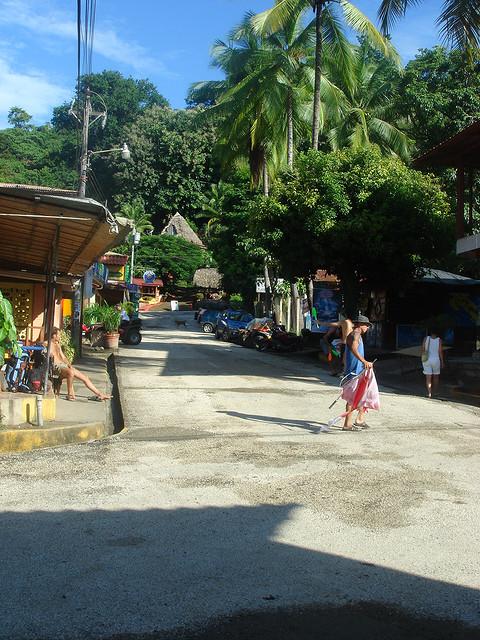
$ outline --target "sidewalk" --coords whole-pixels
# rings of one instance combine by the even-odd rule
[[[41,428],[29,423],[13,427],[0,427],[0,454],[5,453],[23,452],[42,447],[49,447],[94,440],[113,434],[115,430],[112,414],[112,402],[99,402],[88,399],[94,396],[81,382],[75,381],[75,388],[77,401],[66,401],[66,382],[62,386],[60,396],[56,401],[56,411],[55,420],[46,422]],[[88,375],[97,388],[108,393],[112,393],[112,386],[108,369],[108,361],[111,351],[96,352],[84,346],[83,351],[83,357],[75,362],[75,367]]]

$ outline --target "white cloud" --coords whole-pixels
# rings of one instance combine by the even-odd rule
[[[53,107],[71,98],[71,91],[54,83],[45,75],[37,71],[16,72],[6,60],[0,59],[0,128],[8,127],[7,116],[9,109],[13,106],[19,106],[32,115],[36,123],[41,124],[50,119]]]
[[[46,2],[42,2],[41,14],[30,0],[0,0],[0,24],[15,26],[29,31],[37,35],[53,36],[64,39],[77,41],[77,31],[76,20],[71,17],[74,12],[72,3],[72,11],[68,13],[59,10]],[[94,38],[94,51],[110,60],[129,66],[138,71],[154,70],[158,75],[173,76],[162,62],[151,57],[143,46],[137,43],[128,41],[120,36],[113,27],[97,22]]]

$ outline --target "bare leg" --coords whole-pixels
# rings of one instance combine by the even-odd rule
[[[105,400],[111,397],[107,395],[98,390],[87,376],[75,368],[72,367],[73,377],[83,382],[87,388],[93,392],[96,396],[102,400]]]
[[[434,394],[436,395],[438,390],[439,382],[439,375],[432,375],[432,395]]]
[[[359,425],[363,424],[365,421],[365,412],[364,408],[362,408],[358,410],[356,424]]]
[[[67,397],[75,399],[75,393],[73,383],[74,377],[72,369],[62,369],[61,374],[60,374],[62,379],[66,379],[67,385]]]
[[[432,396],[432,375],[428,375],[428,373],[425,377],[426,382],[427,394],[430,399]]]
[[[346,430],[351,430],[353,426],[353,420],[354,414],[351,410],[352,406],[348,404],[346,406],[346,410],[347,414],[345,418],[343,429]]]

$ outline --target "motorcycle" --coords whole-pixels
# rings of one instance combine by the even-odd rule
[[[284,325],[276,325],[272,319],[266,318],[255,319],[250,322],[243,333],[242,340],[244,345],[253,347],[259,351],[265,351],[269,349],[279,352],[290,352],[298,350],[302,347],[302,339],[295,334],[286,331]]]
[[[133,318],[128,321],[122,321],[122,322],[119,328],[120,337],[119,338],[122,343],[128,345],[138,345],[142,341],[142,337],[141,333],[142,323],[141,319],[137,318]]]

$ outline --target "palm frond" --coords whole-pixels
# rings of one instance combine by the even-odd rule
[[[437,20],[437,24],[440,28],[440,34],[444,41],[456,48],[464,50],[474,49],[478,49],[480,45],[480,3],[476,0],[445,0],[443,6],[441,14]]]
[[[401,63],[400,56],[389,40],[384,37],[377,29],[371,21],[357,7],[347,0],[338,0],[343,12],[344,16],[347,23],[354,31],[366,37],[373,46],[387,57],[395,61],[399,67]]]
[[[421,3],[421,0],[382,0],[378,12],[378,16],[383,34],[389,34],[397,21],[404,16],[408,7]]]
[[[276,4],[270,9],[260,13],[254,16],[251,21],[254,31],[259,34],[266,35],[283,29],[286,24],[295,16],[304,11],[310,5],[304,0],[276,0]]]

